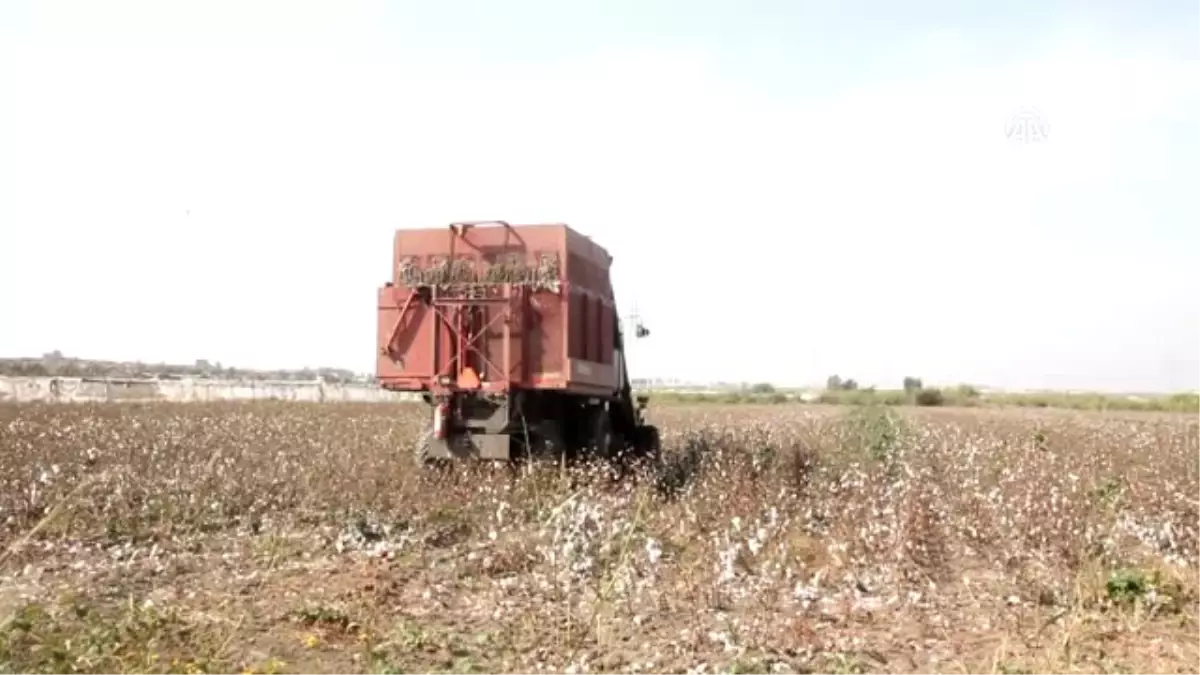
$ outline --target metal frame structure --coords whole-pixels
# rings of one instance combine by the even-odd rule
[[[406,374],[404,382],[426,380],[435,395],[447,394],[457,390],[502,393],[513,387],[512,331],[514,323],[519,320],[525,328],[524,306],[528,299],[528,290],[523,286],[508,283],[490,287],[468,283],[462,284],[468,292],[465,296],[445,291],[440,283],[429,286],[429,297],[422,303],[434,313],[434,324],[429,347],[435,372]],[[524,239],[506,220],[487,221],[460,221],[449,224],[448,260],[452,266],[458,251],[456,244],[461,241],[477,250],[465,236],[472,227],[483,225],[500,225],[506,229],[504,249],[512,242],[524,246]],[[400,309],[383,350],[390,355],[396,340],[412,315],[409,310],[423,295],[420,288],[411,288],[402,303],[399,297],[401,291],[393,287],[394,298]],[[497,323],[503,324],[501,365],[493,361],[479,343]],[[448,332],[456,348],[454,354],[438,368],[444,330]],[[480,326],[476,327],[479,310],[486,306],[500,306],[501,310]],[[499,290],[500,297],[486,297],[486,293],[493,289]],[[560,288],[570,288],[567,279],[559,279]],[[471,364],[472,356],[476,357],[482,362]],[[485,293],[472,298],[475,290]],[[482,378],[480,374],[480,366],[485,366]],[[528,341],[522,341],[523,349]]]
[[[609,275],[612,258],[601,246],[562,223],[514,226],[501,220],[454,222],[445,230],[396,231],[392,280],[379,290],[378,379],[386,389],[420,392],[431,409],[430,433],[415,450],[418,461],[459,456],[500,459],[529,454],[590,452],[609,457],[626,449],[642,454],[657,452],[657,429],[643,420],[644,397],[634,397],[629,383],[623,333]],[[491,228],[472,238],[467,233],[480,225],[498,225],[504,232]],[[649,334],[638,320],[634,330],[636,339]]]

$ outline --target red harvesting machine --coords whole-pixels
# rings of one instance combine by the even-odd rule
[[[379,385],[389,390],[420,393],[430,408],[430,425],[415,449],[418,463],[455,458],[507,460],[525,456],[574,457],[585,453],[603,457],[658,456],[659,430],[644,421],[645,396],[634,401],[624,351],[624,338],[610,278],[612,258],[603,247],[564,224],[511,225],[503,221],[454,222],[450,227],[395,231],[392,279],[378,290],[378,353],[376,373]],[[644,338],[649,332],[638,323],[635,336]]]

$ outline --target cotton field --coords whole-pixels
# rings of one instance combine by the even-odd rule
[[[0,665],[4,672],[920,672],[1195,672],[1200,665],[1196,636],[1200,449],[1196,414],[717,405],[652,407],[649,416],[663,433],[663,461],[618,478],[608,466],[461,467],[451,473],[418,474],[410,456],[423,411],[407,404],[244,403],[11,405],[0,407]]]

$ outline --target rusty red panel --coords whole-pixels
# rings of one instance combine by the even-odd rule
[[[600,362],[609,365],[613,365],[614,361],[614,349],[615,347],[613,339],[614,329],[614,305],[610,302],[606,302],[601,304],[601,316],[600,335],[601,345]]]
[[[530,376],[542,377],[549,376],[560,378],[564,377],[565,352],[567,341],[565,326],[568,314],[565,299],[549,292],[539,292],[531,297],[530,319],[533,323],[528,350],[530,357]]]
[[[378,315],[378,343],[380,347],[377,357],[377,375],[382,378],[394,378],[413,377],[426,380],[433,372],[432,351],[422,346],[429,344],[432,338],[433,323],[428,320],[429,310],[417,301],[406,302],[411,294],[407,289],[379,288]]]
[[[478,371],[485,389],[528,388],[556,388],[595,394],[617,389],[611,351],[613,296],[610,275],[611,258],[604,248],[564,224],[516,225],[497,223],[397,231],[394,237],[391,285],[379,289],[377,377],[384,386],[404,390],[439,390],[438,375],[454,376],[466,365]],[[425,297],[417,291],[426,286]]]

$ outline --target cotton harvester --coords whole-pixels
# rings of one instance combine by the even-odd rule
[[[645,396],[634,399],[625,356],[625,339],[610,277],[612,258],[603,247],[564,224],[512,225],[502,221],[456,222],[445,228],[398,230],[394,234],[392,279],[378,290],[378,353],[376,373],[379,385],[389,390],[418,393],[429,408],[429,424],[415,451],[418,463],[459,458],[506,460],[521,457],[658,456],[659,430],[644,420]],[[636,338],[649,335],[639,321],[635,327]]]

